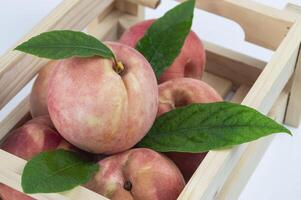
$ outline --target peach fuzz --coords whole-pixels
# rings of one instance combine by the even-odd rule
[[[30,96],[30,110],[32,117],[35,117],[44,115],[48,115],[47,101],[48,91],[48,84],[53,70],[58,61],[50,61],[44,66],[43,66],[39,72],[37,77],[33,85],[32,90]]]
[[[25,124],[9,133],[8,137],[4,139],[3,143],[0,146],[0,148],[8,152],[26,160],[30,159],[37,154],[44,151],[53,150],[59,148],[70,149],[74,148],[60,136],[55,130],[51,128],[52,125],[48,126],[47,124],[51,124],[49,116],[41,116],[29,121]]]
[[[158,107],[158,90],[156,78],[150,65],[144,57],[139,52],[132,48],[125,45],[113,42],[105,43],[110,47],[116,56],[117,61],[121,61],[125,68],[120,74],[114,71],[114,62],[110,59],[105,59],[101,57],[81,58],[71,58],[63,60],[56,66],[49,84],[48,105],[50,116],[55,126],[62,136],[71,143],[79,148],[89,152],[96,153],[110,154],[120,152],[130,148],[143,138],[152,125],[155,119]]]
[[[222,97],[210,86],[206,83],[202,81],[194,79],[188,78],[179,78],[170,80],[159,85],[159,103],[158,116],[159,116],[176,108],[188,105],[194,103],[209,103],[214,102],[223,101]],[[169,152],[164,154],[174,161],[179,168],[183,175],[186,181],[188,181],[202,161],[206,155],[206,153],[185,153],[173,152]]]
[[[91,181],[86,184],[86,187],[113,200],[130,200],[135,199],[140,200],[175,200],[181,192],[185,185],[185,182],[181,173],[174,163],[166,157],[152,150],[144,148],[138,148],[136,149],[132,149],[122,153],[111,156],[99,161],[100,170],[94,176]]]
[[[167,69],[165,71],[161,76],[158,83],[161,83],[171,79],[182,77],[188,77],[197,79],[201,79],[205,66],[205,51],[202,42],[194,32],[190,31],[189,35],[187,37],[179,55],[174,61],[172,65]],[[152,19],[150,20],[143,21],[134,25],[124,32],[119,40],[119,42],[123,43],[132,47],[135,47],[138,41],[143,37],[147,30],[155,20]]]
[[[35,199],[29,196],[14,189],[8,186],[3,184],[4,183],[0,183],[0,199],[3,200],[35,200]]]

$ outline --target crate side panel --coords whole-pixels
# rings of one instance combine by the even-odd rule
[[[293,78],[292,86],[289,98],[286,116],[285,119],[285,123],[292,126],[297,127],[300,125],[301,119],[301,92],[300,88],[301,84],[301,48],[299,51],[297,65],[296,63],[296,67]]]
[[[99,0],[95,1],[91,0],[82,1],[78,0],[77,1],[68,0],[64,1],[45,18],[26,36],[18,43],[25,41],[29,38],[45,31],[56,29],[63,29],[82,30],[92,19],[96,17],[99,12],[102,12],[108,8],[113,3],[113,0]],[[47,62],[47,60],[34,57],[30,55],[26,55],[23,53],[9,50],[5,55],[0,58],[0,108],[2,108],[25,84],[29,82],[38,71],[41,66]]]
[[[301,28],[301,21],[297,21],[292,28],[273,56],[271,60],[267,65],[243,101],[242,104],[252,107],[266,115],[269,111],[291,76],[294,70],[296,60],[300,42]],[[235,166],[243,153],[244,153],[248,145],[247,144],[243,144],[231,150],[215,151],[210,151],[190,180],[179,197],[179,199],[188,199],[186,198],[195,199],[212,199],[219,189],[225,182],[227,177]],[[202,188],[197,186],[202,185]]]
[[[277,49],[281,42],[284,38],[295,20],[296,20],[296,16],[284,10],[280,10],[249,0],[240,1],[234,0],[197,0],[197,7],[204,10],[220,15],[233,20],[241,25],[245,32],[245,39],[248,41],[273,50]]]

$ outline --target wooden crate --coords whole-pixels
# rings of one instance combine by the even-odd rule
[[[280,122],[284,121],[288,124],[296,126],[300,123],[301,108],[298,103],[301,99],[301,93],[297,86],[301,84],[301,59],[298,59],[301,39],[301,21],[298,14],[299,8],[289,4],[286,10],[279,10],[259,4],[249,0],[240,1],[234,0],[197,0],[197,7],[235,21],[243,28],[247,41],[275,51],[270,61],[267,63],[228,49],[204,41],[207,54],[206,72],[203,79],[215,88],[224,98],[231,92],[235,94],[229,100],[250,106]],[[42,32],[55,29],[66,29],[81,30],[86,29],[91,34],[103,40],[115,40],[131,25],[143,19],[144,6],[155,8],[160,0],[64,0],[26,36],[18,44]],[[227,150],[210,151],[184,189],[178,199],[237,199],[274,136],[270,136],[265,138]],[[47,60],[38,58],[15,51],[9,50],[0,60],[0,110],[32,79]],[[21,173],[26,161],[4,151],[0,150],[0,181],[22,192],[20,184]],[[29,109],[28,98],[25,98],[0,124],[0,139],[4,138],[7,133],[14,128],[21,125],[24,121],[29,119]],[[77,187],[71,191],[55,194],[37,194],[31,196],[37,199],[46,200],[86,200],[107,199],[82,187]]]

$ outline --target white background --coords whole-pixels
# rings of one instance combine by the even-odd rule
[[[294,133],[293,137],[285,135],[278,135],[272,143],[240,197],[240,200],[301,200],[301,137],[300,133],[301,128],[297,129],[291,129]],[[27,32],[43,17],[61,1],[59,0],[28,0],[24,1],[20,0],[0,0],[0,55],[2,54]],[[266,49],[261,48],[244,41],[244,34],[242,29],[235,23],[205,12],[196,11],[194,20],[199,22],[193,24],[193,29],[201,38],[228,48],[239,51],[263,60],[269,60],[272,52]],[[158,17],[176,3],[169,0],[163,0],[162,5],[155,11],[148,9],[146,12],[146,18]],[[28,85],[10,104],[0,111],[0,120],[20,101],[23,96],[27,94],[30,90],[31,85]],[[282,9],[288,1],[286,0],[261,0],[260,2],[277,8]],[[301,5],[301,0],[289,1]]]

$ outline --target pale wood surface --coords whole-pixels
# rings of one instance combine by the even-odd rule
[[[26,163],[26,161],[13,155],[6,152],[0,149],[0,181],[17,190],[22,191],[21,184],[20,186],[21,180],[21,175],[24,167]],[[104,197],[85,188],[80,186],[66,192],[59,193],[55,194],[43,194],[33,195],[31,196],[37,199],[46,200],[75,200],[73,199],[81,200],[85,200],[89,199],[94,200],[106,200],[108,199]]]
[[[297,21],[292,28],[278,49],[274,54],[271,60],[260,75],[258,79],[252,87],[246,97],[243,101],[242,104],[252,107],[266,115],[293,73],[300,42],[301,28],[301,21]],[[233,149],[220,151],[210,151],[187,184],[178,199],[213,199],[215,195],[226,180],[228,176],[236,165],[248,146],[246,143]]]
[[[238,199],[240,195],[255,169],[265,153],[269,145],[272,141],[275,136],[276,135],[272,135],[261,139],[255,142],[250,143],[243,154],[235,167],[225,183],[218,193],[216,193],[215,198],[219,200]],[[287,88],[281,93],[268,115],[279,123],[283,122],[286,110],[287,100],[288,102],[289,89]]]
[[[301,52],[299,48],[298,60],[296,66],[295,72],[294,73],[292,86],[291,91],[289,98],[288,106],[286,115],[285,119],[285,123],[292,126],[297,127],[300,125],[301,119],[301,103],[300,105],[301,99],[301,89],[300,91],[301,83]],[[288,4],[287,4],[285,9],[295,14],[300,17],[301,15],[301,7],[290,3]]]
[[[29,98],[27,97],[20,102],[20,104],[15,107],[12,112],[3,119],[4,120],[0,122],[0,141],[17,123],[22,120],[25,115],[29,112]]]
[[[236,85],[244,84],[247,85],[252,85],[256,80],[260,74],[262,70],[266,65],[266,62],[262,61],[229,49],[225,48],[203,40],[204,45],[206,49],[206,71],[207,71],[232,81]]]
[[[65,0],[37,25],[33,30],[17,43],[17,45],[33,36],[35,36],[42,32],[55,29],[63,29],[82,30],[90,21],[96,17],[99,12],[102,12],[115,2],[112,0],[87,0],[83,1],[79,0]],[[10,50],[0,58],[0,109],[27,83],[28,83],[38,71],[42,65],[47,62],[47,60],[31,56],[20,52]]]
[[[118,25],[118,39],[122,34],[123,32],[133,25],[137,23],[142,20],[140,18],[132,15],[125,14],[123,15],[119,18]]]
[[[231,100],[231,102],[236,103],[241,103],[249,91],[250,89],[250,87],[245,85],[240,85],[242,86],[239,86]]]
[[[296,16],[284,10],[282,11],[259,3],[251,0],[245,0],[241,1],[233,0],[197,0],[197,7],[202,9],[225,17],[233,20],[239,24],[244,30],[246,40],[264,47],[275,50],[279,45],[296,19]]]
[[[101,40],[106,41],[114,41],[118,39],[118,22],[119,18],[124,14],[122,12],[116,9],[113,9],[112,11],[105,16],[103,18],[100,22],[99,19],[99,18],[93,20],[93,22],[89,24],[88,28],[87,26],[88,33]]]
[[[139,16],[143,14],[143,12],[141,13],[142,10],[140,9],[143,8],[135,3],[124,0],[116,0],[115,3],[115,7],[119,10],[127,14],[129,14],[135,16]]]
[[[217,76],[208,72],[205,72],[202,78],[202,80],[209,84],[211,86],[224,98],[225,98],[227,94],[231,91],[232,87],[233,86],[231,81],[228,80]]]
[[[135,3],[148,7],[153,8],[158,8],[156,7],[160,4],[160,0],[129,0],[127,1]]]

